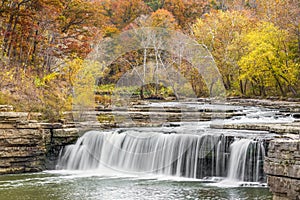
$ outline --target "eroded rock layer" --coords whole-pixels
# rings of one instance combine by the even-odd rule
[[[274,195],[274,199],[281,199],[279,200],[290,199],[299,200],[300,198],[300,140],[288,140],[278,139],[270,142],[269,144],[268,155],[265,159],[264,169],[267,175],[268,184],[270,187],[270,189]]]
[[[4,112],[0,112],[0,174],[17,173],[32,172],[36,172],[52,168],[61,148],[67,144],[74,143],[78,137],[78,131],[74,125],[53,124],[47,123],[40,123],[35,120],[27,120],[28,113],[18,112],[12,112],[12,108],[9,106],[2,106]],[[38,118],[38,115],[33,116]]]

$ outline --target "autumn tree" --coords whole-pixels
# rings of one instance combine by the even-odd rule
[[[255,23],[255,20],[253,20],[248,12],[228,11],[215,11],[208,14],[207,13],[203,19],[198,19],[193,28],[193,33],[199,42],[200,43],[205,45],[212,54],[223,77],[223,81],[226,89],[229,90],[239,90],[243,95],[245,92],[245,84],[241,81],[238,82],[239,72],[240,74],[240,68],[238,62],[241,56],[244,55],[244,44],[241,39],[245,33],[252,29]]]
[[[265,21],[270,22],[283,29],[287,30],[289,34],[287,39],[291,41],[292,40],[297,43],[297,48],[295,49],[298,55],[298,60],[300,57],[300,24],[299,26],[300,20],[300,4],[298,0],[284,0],[280,1],[276,0],[268,0],[270,1],[262,0],[258,0],[256,10],[257,16]]]
[[[295,90],[294,86],[297,81],[297,76],[299,68],[299,63],[296,63],[287,43],[288,33],[286,30],[282,30],[278,27],[271,23],[260,23],[258,27],[246,35],[244,39],[247,44],[247,53],[240,59],[239,64],[243,72],[239,75],[241,79],[248,79],[252,87],[252,93],[255,95],[265,96],[269,94],[273,95],[279,90],[282,96],[286,96],[287,92],[291,92],[295,95],[297,91]]]
[[[109,21],[110,26],[115,27],[120,30],[124,29],[127,26],[140,16],[140,15],[148,13],[148,8],[144,1],[140,0],[130,0],[132,1],[124,0],[117,1],[115,0],[103,0],[99,2],[101,2],[100,11]]]
[[[191,1],[185,0],[165,0],[165,2],[163,8],[167,10],[173,14],[178,23],[184,31],[185,30],[189,30],[192,25],[196,20],[198,18],[202,17],[204,13],[208,13],[210,9],[210,5],[209,1],[205,0],[189,0]]]
[[[58,2],[54,1],[28,0],[21,1],[14,1],[10,3],[6,1],[2,5],[1,13],[2,25],[2,46],[3,54],[8,57],[15,66],[19,66],[24,69],[35,68],[30,70],[37,71],[41,76],[46,70],[51,71],[54,64],[55,58],[60,58],[75,53],[81,56],[87,55],[89,48],[87,41],[98,31],[93,30],[94,27],[99,27],[101,20],[98,16],[98,12],[94,4],[90,2],[82,0],[67,0]]]
[[[155,12],[153,12],[145,24],[151,27],[156,27],[170,29],[176,29],[177,22],[176,21],[173,15],[168,11],[164,9],[160,9]]]
[[[0,58],[1,72],[0,76],[1,96],[6,100],[13,99],[37,102],[40,106],[46,102],[61,98],[63,102],[70,93],[74,78],[68,78],[65,65],[71,62],[83,61],[94,47],[96,41],[114,36],[124,31],[140,27],[157,27],[169,30],[179,30],[196,37],[197,41],[205,46],[211,51],[222,74],[225,87],[234,95],[266,95],[270,94],[275,95],[291,95],[298,92],[300,88],[299,78],[300,46],[299,12],[300,6],[298,0],[269,0],[216,0],[212,1],[202,0],[97,0],[93,1],[85,0],[3,0],[0,4]],[[134,65],[146,67],[146,63],[151,60],[147,56],[154,60],[156,71],[177,62],[172,66],[187,75],[189,71],[193,71],[185,61],[169,56],[158,48],[150,49],[145,48],[131,52],[118,59],[105,71],[106,75],[101,79],[102,83],[115,82]],[[200,75],[191,72],[190,77],[195,89],[202,82],[196,78]],[[68,65],[70,73],[77,70],[76,65]],[[262,73],[261,69],[267,70],[263,76],[257,73]],[[263,37],[258,37],[254,32],[260,33]],[[254,45],[256,41],[260,41],[261,45]],[[51,97],[51,92],[57,93]],[[261,57],[258,52],[263,53]]]
[[[100,28],[106,20],[101,20],[101,16],[98,11],[97,2],[93,2],[82,0],[65,0],[61,1],[39,0],[15,0],[13,1],[2,1],[0,12],[1,25],[0,29],[1,33],[0,37],[1,51],[1,55],[5,61],[3,65],[3,72],[0,76],[9,76],[10,84],[3,84],[1,90],[12,94],[17,98],[21,100],[27,98],[32,100],[31,104],[34,105],[32,102],[47,102],[47,95],[50,103],[51,97],[45,93],[48,89],[49,94],[58,95],[55,99],[59,99],[63,96],[61,91],[69,84],[64,84],[64,79],[60,76],[56,76],[61,72],[63,64],[65,58],[80,57],[84,57],[90,52],[90,45],[95,37],[100,36]],[[47,84],[39,84],[46,80]],[[28,91],[31,91],[32,95],[28,95]],[[24,110],[28,110],[25,105]],[[50,79],[48,77],[55,77]],[[66,89],[64,92],[70,90]]]

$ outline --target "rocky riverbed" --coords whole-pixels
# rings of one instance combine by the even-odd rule
[[[176,127],[181,126],[180,123],[211,121],[210,125],[210,129],[243,130],[263,131],[267,133],[273,134],[272,140],[270,140],[264,167],[270,189],[274,194],[274,199],[299,199],[300,193],[299,183],[300,177],[300,103],[296,101],[283,101],[263,100],[241,99],[229,99],[224,102],[219,102],[215,100],[199,99],[196,101],[187,101],[178,103],[174,102],[164,102],[136,101],[126,108],[104,107],[98,106],[95,111],[89,111],[80,113],[81,119],[75,123],[42,123],[39,119],[41,114],[31,114],[31,120],[28,120],[28,113],[18,112],[14,112],[12,106],[6,105],[0,105],[0,174],[14,173],[35,172],[41,171],[47,169],[53,169],[59,153],[62,147],[69,144],[73,144],[84,130],[93,129],[100,129],[124,127],[167,126]]]

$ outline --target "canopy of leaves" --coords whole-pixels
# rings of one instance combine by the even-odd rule
[[[73,87],[77,84],[77,76],[86,65],[85,60],[95,44],[104,38],[108,38],[128,29],[145,26],[152,26],[181,31],[196,39],[201,44],[207,47],[211,52],[223,77],[223,82],[230,95],[256,96],[260,95],[293,96],[300,96],[299,70],[300,54],[300,30],[299,21],[300,5],[298,0],[233,0],[229,1],[217,0],[212,1],[200,0],[84,0],[2,0],[0,4],[0,103],[13,103],[23,110],[44,110],[48,118],[54,120],[65,110],[70,109],[72,102]],[[144,55],[152,56],[158,64],[159,59],[168,62],[186,76],[198,95],[207,94],[206,90],[198,85],[203,85],[199,74],[195,73],[185,62],[178,59],[173,59],[166,52],[154,50],[138,50],[128,53],[114,62],[108,68],[102,68],[101,84],[115,82],[134,65],[143,65],[146,61]],[[160,67],[157,63],[156,68]]]
[[[211,52],[218,66],[220,71],[223,76],[224,84],[227,89],[234,89],[235,85],[234,81],[236,80],[239,73],[239,68],[237,63],[239,59],[243,53],[243,49],[244,45],[241,39],[243,35],[254,27],[255,21],[248,12],[244,11],[243,12],[235,11],[229,11],[225,12],[220,10],[219,11],[215,11],[205,15],[204,18],[197,20],[193,27],[193,32],[198,41],[206,46]]]
[[[273,95],[275,91],[279,91],[284,97],[287,92],[297,81],[297,76],[299,67],[299,63],[294,62],[295,55],[289,54],[287,39],[288,37],[288,32],[280,29],[271,23],[260,23],[258,27],[247,34],[244,39],[247,44],[247,53],[240,59],[239,64],[241,66],[242,72],[240,76],[241,79],[249,79],[252,85],[259,90],[259,95],[265,95],[269,92]]]

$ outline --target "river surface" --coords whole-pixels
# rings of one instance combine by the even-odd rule
[[[268,188],[260,187],[225,187],[213,186],[209,183],[199,180],[159,176],[121,175],[103,175],[103,171],[98,173],[93,172],[51,171],[41,173],[0,176],[0,199],[5,200],[49,199],[58,200],[93,199],[110,199],[115,200],[124,199],[132,200],[149,199],[153,200],[157,199],[161,200],[170,199],[233,199],[247,199],[252,200],[256,199],[265,200],[272,199],[272,195]]]

